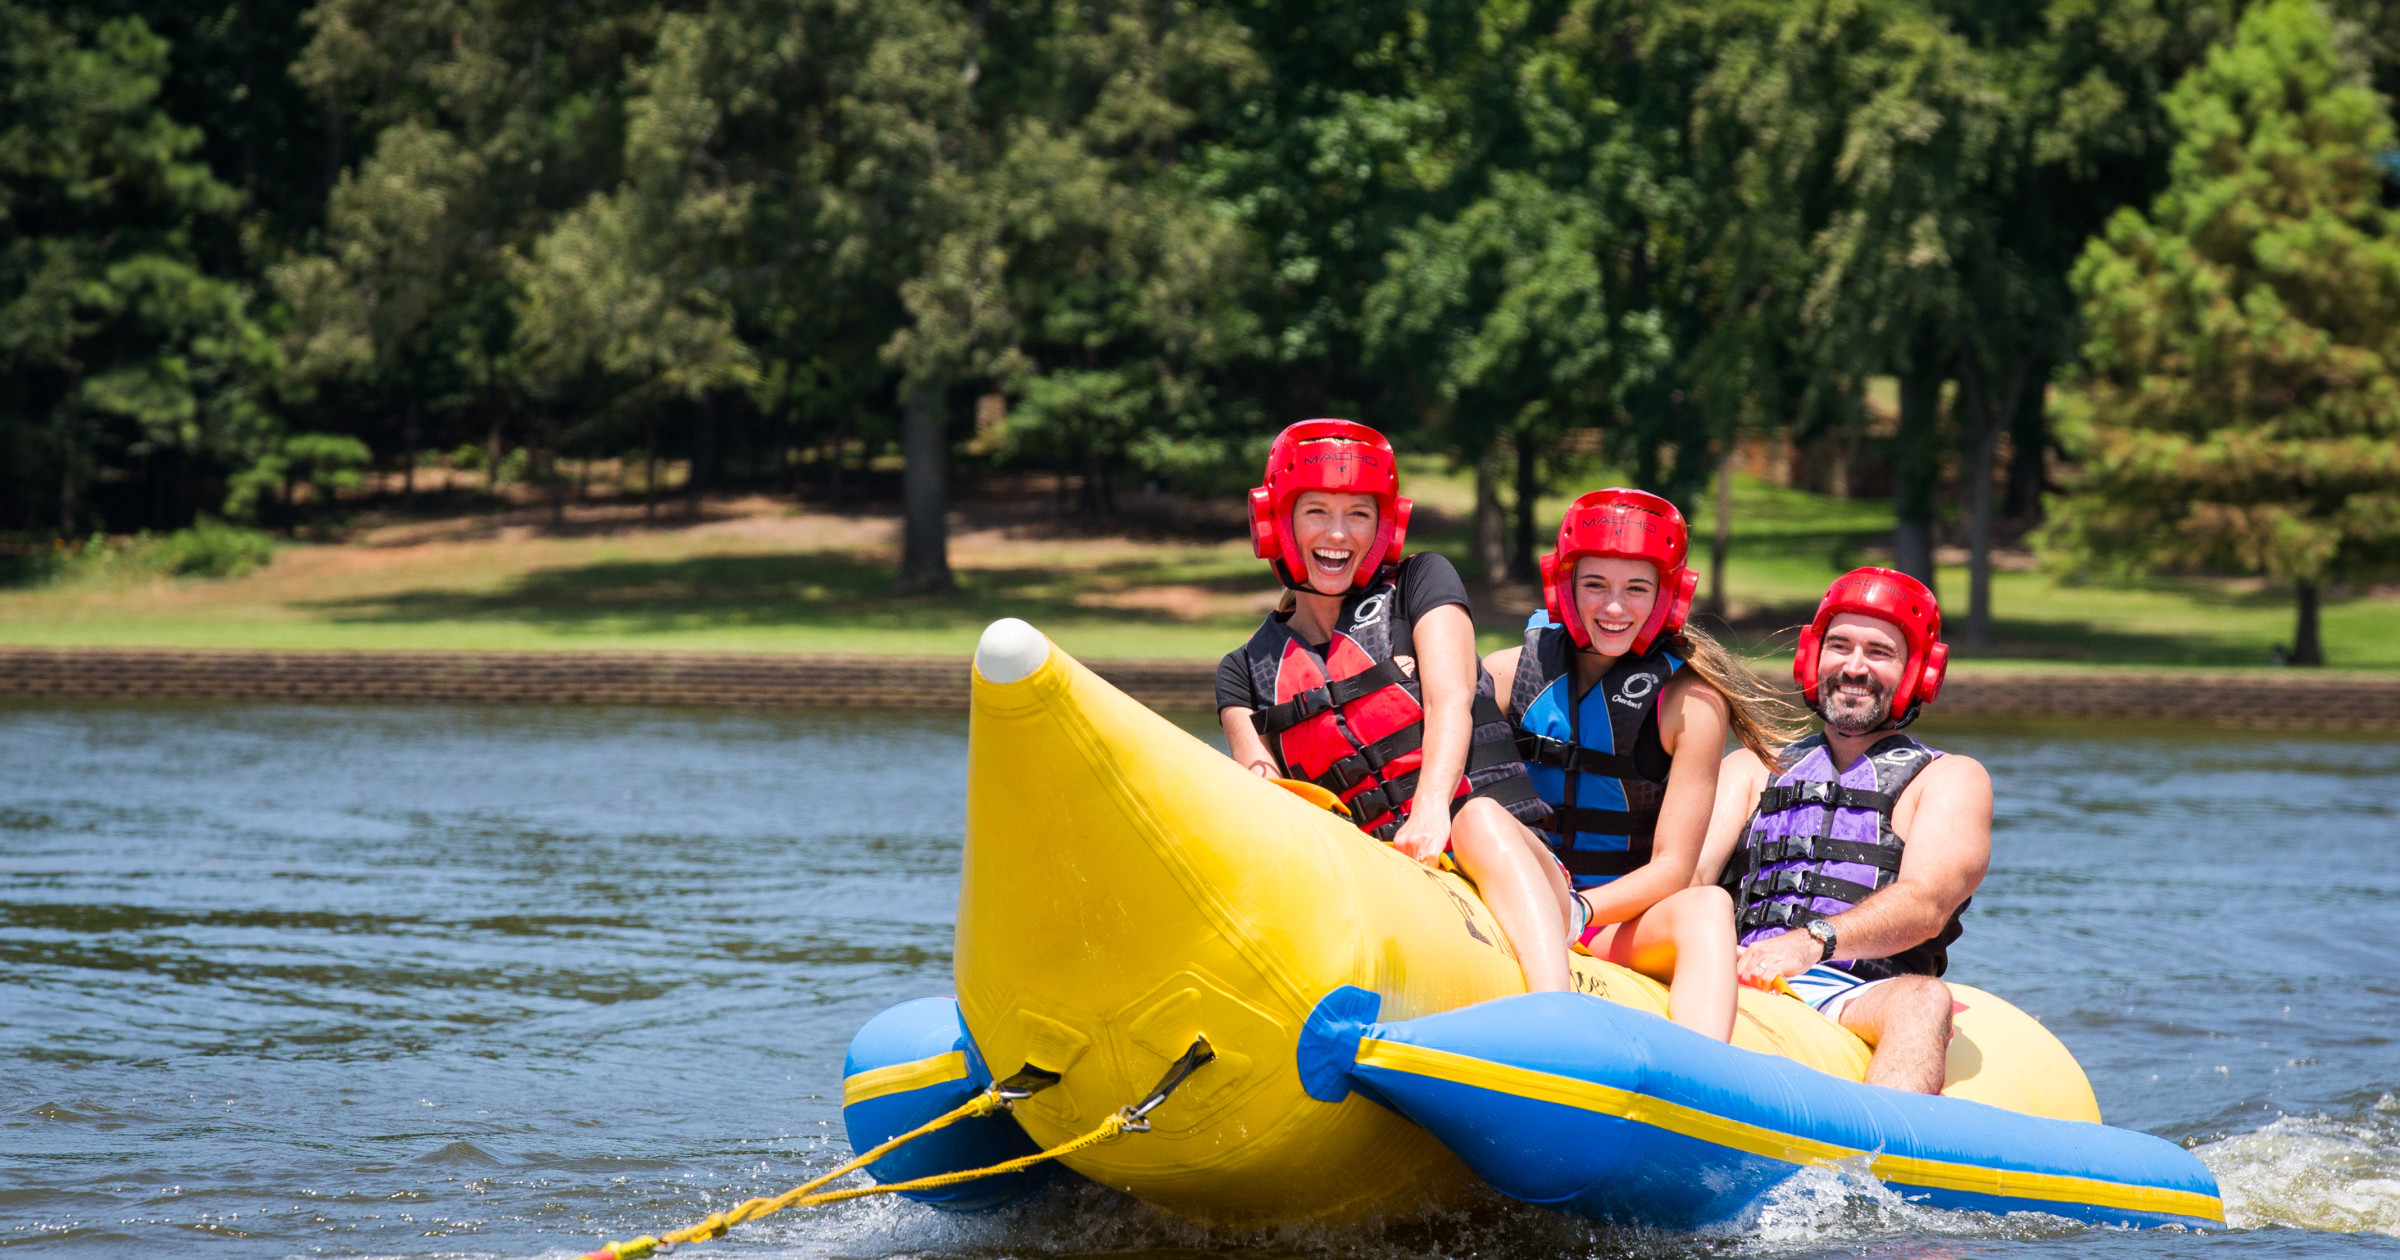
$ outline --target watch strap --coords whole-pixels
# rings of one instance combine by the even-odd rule
[[[1837,947],[1838,931],[1826,917],[1809,921],[1805,930],[1820,942],[1822,947],[1819,963],[1829,961]]]

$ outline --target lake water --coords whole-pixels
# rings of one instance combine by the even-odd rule
[[[963,800],[964,718],[611,710],[193,708],[0,709],[0,1245],[27,1256],[559,1256],[688,1222],[746,1196],[783,1189],[845,1154],[838,1117],[841,1052],[858,1024],[895,1000],[946,991]],[[2223,1180],[2234,1232],[2095,1231],[2044,1218],[1932,1213],[1814,1172],[1748,1229],[1696,1238],[1606,1229],[1511,1205],[1371,1230],[1222,1231],[1189,1226],[1087,1185],[996,1215],[961,1219],[887,1199],[796,1212],[745,1228],[700,1254],[821,1258],[1273,1255],[1368,1260],[1734,1255],[2170,1257],[2400,1256],[2400,743],[2088,729],[1934,731],[1993,767],[2000,797],[1995,864],[1953,955],[1955,976],[2007,996],[2054,1028],[2087,1066],[2108,1120],[2194,1145]]]

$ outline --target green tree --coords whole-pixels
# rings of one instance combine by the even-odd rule
[[[652,58],[632,74],[633,98],[628,104],[623,182],[567,212],[523,254],[511,259],[518,341],[528,391],[549,403],[596,376],[605,388],[584,391],[580,399],[595,411],[639,418],[651,424],[672,404],[705,405],[718,391],[745,388],[757,381],[756,356],[737,333],[729,291],[731,265],[739,261],[755,190],[752,182],[728,179],[710,150],[726,111],[709,89],[728,77],[741,77],[751,31],[702,16],[677,14],[664,19]],[[736,105],[763,94],[733,94]],[[702,488],[697,458],[691,487]]]
[[[200,461],[237,465],[264,440],[261,384],[274,368],[274,346],[249,315],[247,290],[237,279],[208,271],[199,257],[201,239],[228,226],[241,198],[193,158],[200,135],[166,115],[157,102],[169,50],[138,18],[110,19],[84,30],[13,3],[0,2],[0,376],[11,382],[0,405],[0,465],[32,528],[36,505],[48,499],[57,531],[71,536],[89,521],[85,491],[106,472],[129,461],[179,460],[187,514]]]
[[[292,314],[287,332],[296,418],[397,439],[409,471],[419,444],[481,437],[490,466],[498,466],[508,424],[536,412],[515,344],[516,262],[564,214],[616,182],[622,162],[626,67],[652,45],[661,16],[656,6],[633,0],[587,0],[555,6],[478,0],[321,0],[301,18],[312,34],[289,73],[323,105],[332,142],[350,142],[367,154],[331,183],[322,235],[272,268],[272,281]]]
[[[1470,463],[1503,444],[1514,457],[1515,518],[1507,565],[1518,578],[1531,578],[1537,531],[1532,506],[1549,483],[1573,467],[1566,440],[1576,430],[1601,429],[1645,481],[1660,477],[1655,455],[1662,438],[1698,455],[1708,443],[1636,418],[1667,411],[1659,386],[1680,355],[1674,309],[1685,304],[1695,191],[1682,138],[1685,83],[1669,57],[1645,66],[1643,41],[1657,28],[1643,6],[1586,2],[1561,5],[1480,5],[1475,37],[1447,71],[1419,88],[1458,128],[1438,149],[1480,160],[1428,165],[1449,181],[1456,208],[1396,229],[1382,279],[1364,296],[1363,335],[1379,363],[1439,402],[1447,434]],[[1688,490],[1695,461],[1679,459],[1668,479]]]
[[[1160,472],[1223,458],[1221,413],[1208,372],[1252,351],[1257,321],[1246,304],[1255,271],[1251,242],[1183,156],[1212,139],[1212,124],[1259,75],[1243,30],[1217,7],[1111,0],[1039,6],[991,18],[976,45],[975,139],[932,164],[917,270],[899,289],[910,318],[886,347],[902,377],[905,447],[911,466],[901,587],[937,590],[950,584],[939,519],[952,390],[981,380],[1017,398],[1008,429],[1013,444],[1082,465],[1090,510],[1105,512],[1108,468],[1127,457]]]
[[[2295,663],[2322,664],[2317,614],[2320,584],[2400,557],[2400,217],[2384,206],[2380,155],[2394,148],[2394,127],[2360,66],[2347,56],[2327,15],[2309,0],[2270,0],[2245,13],[2234,37],[2168,93],[2165,108],[2180,131],[2168,186],[2148,211],[2119,210],[2073,273],[2089,329],[2082,374],[2058,399],[2060,432],[2082,465],[2057,508],[2052,543],[2076,559],[2138,569],[2183,565],[2263,573],[2296,586]]]

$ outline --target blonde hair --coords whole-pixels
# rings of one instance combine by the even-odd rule
[[[1782,748],[1805,736],[1810,729],[1805,712],[1784,697],[1704,631],[1689,625],[1666,641],[1669,651],[1685,659],[1686,666],[1725,700],[1733,733],[1739,742],[1771,769],[1777,765]]]

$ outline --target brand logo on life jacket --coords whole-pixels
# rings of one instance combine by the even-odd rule
[[[1353,624],[1362,625],[1370,624],[1382,619],[1387,610],[1391,594],[1390,590],[1382,590],[1365,597],[1356,606],[1353,612]]]
[[[1903,745],[1886,751],[1878,756],[1878,760],[1903,764],[1923,758],[1927,755],[1924,749]]]
[[[1659,684],[1654,674],[1641,673],[1628,678],[1617,695],[1612,698],[1612,702],[1630,707],[1638,707],[1648,700]]]

